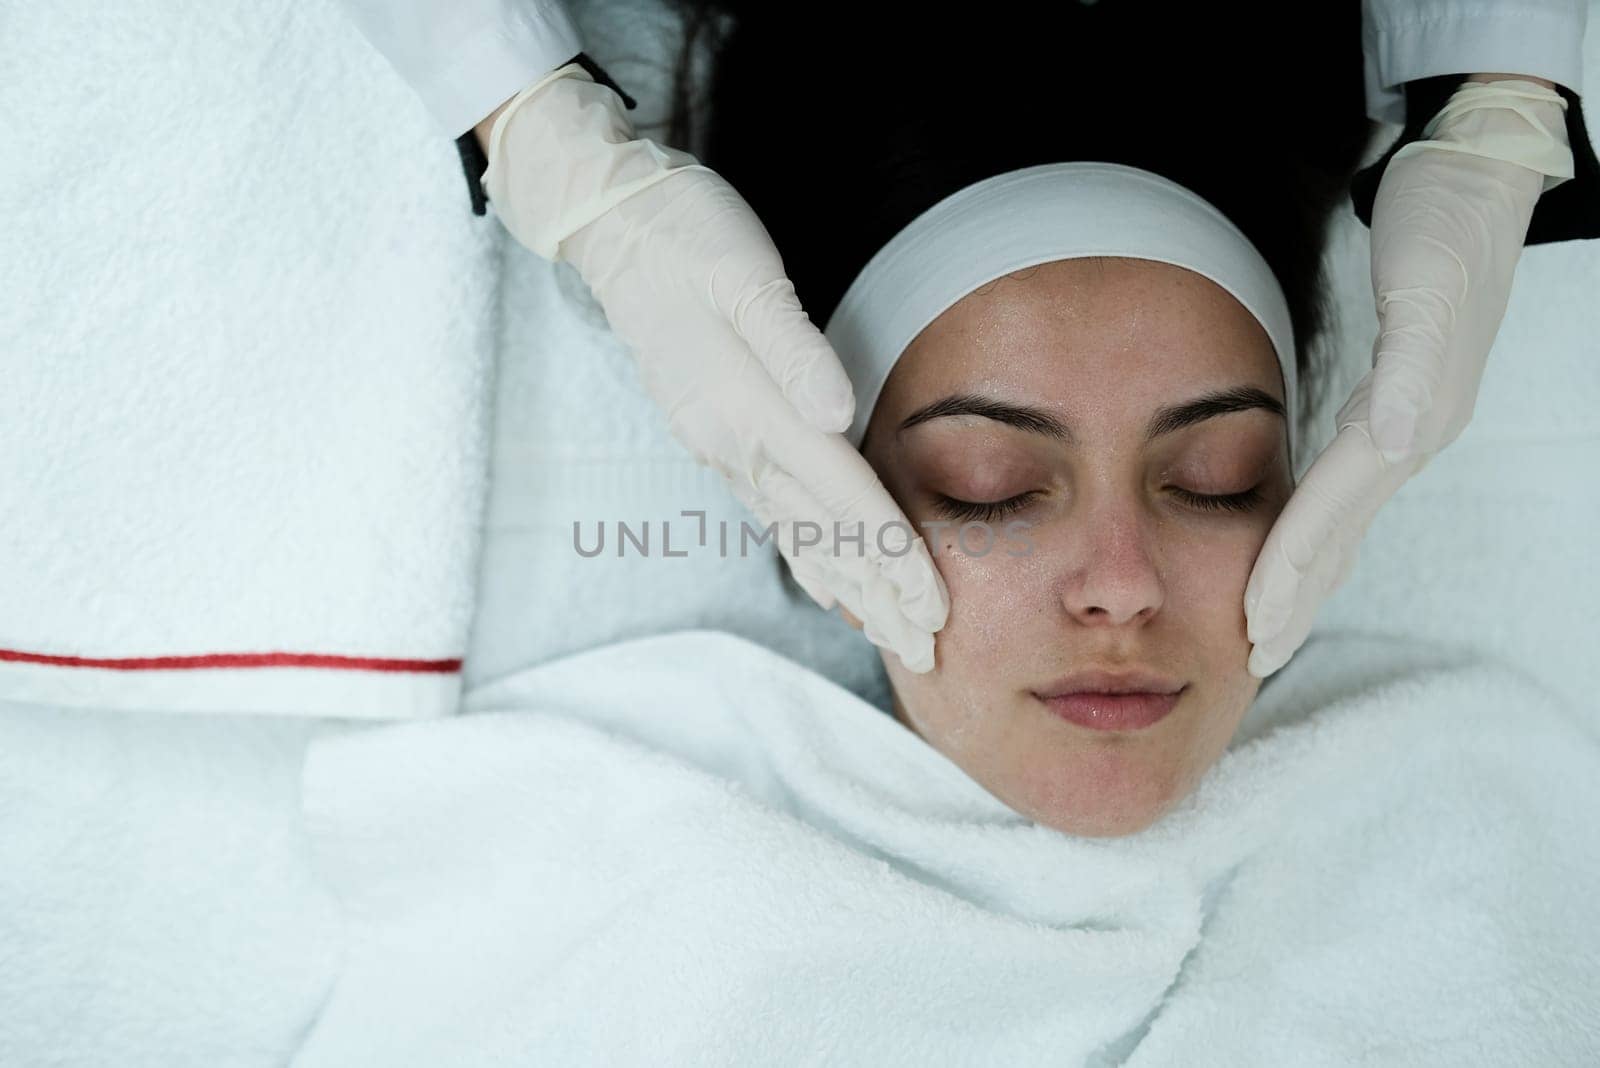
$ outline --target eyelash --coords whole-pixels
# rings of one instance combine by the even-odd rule
[[[998,502],[970,502],[939,494],[935,495],[936,509],[951,520],[993,522],[1018,510],[1040,493],[1034,490]],[[1259,486],[1233,495],[1205,495],[1174,487],[1172,491],[1188,504],[1201,510],[1243,512],[1249,511],[1260,502],[1262,496]]]
[[[1174,487],[1174,492],[1187,503],[1204,510],[1245,512],[1250,510],[1261,501],[1262,495],[1259,486],[1240,493],[1228,495],[1202,495]]]
[[[1035,489],[998,502],[970,502],[938,494],[934,495],[937,510],[948,519],[970,522],[993,522],[1018,510],[1041,492]]]

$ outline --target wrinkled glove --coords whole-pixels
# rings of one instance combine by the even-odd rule
[[[854,391],[835,353],[802,309],[770,237],[747,203],[724,179],[689,155],[636,137],[616,95],[571,63],[513,97],[490,129],[484,185],[497,214],[514,237],[538,255],[572,264],[601,303],[613,332],[631,348],[647,392],[666,414],[672,435],[699,461],[723,473],[734,493],[764,524],[776,523],[778,547],[799,585],[826,610],[838,601],[860,620],[868,639],[897,653],[910,671],[933,668],[933,633],[943,626],[948,612],[948,593],[927,549],[865,459],[842,437],[854,414]]]
[[[1371,367],[1337,415],[1337,436],[1311,465],[1267,537],[1246,586],[1250,673],[1263,678],[1278,670],[1306,640],[1320,604],[1346,581],[1372,518],[1402,484],[1457,438],[1472,416],[1488,353],[1501,322],[1536,201],[1543,191],[1574,175],[1561,95],[1527,80],[1464,83],[1416,141],[1395,152],[1382,176],[1374,203],[1371,228],[1371,270],[1379,323]]]

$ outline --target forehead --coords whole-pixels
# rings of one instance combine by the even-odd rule
[[[1193,271],[1163,263],[1117,258],[1056,261],[1020,271],[979,288],[945,311],[914,340],[892,370],[877,407],[886,414],[903,412],[954,391],[980,391],[1085,415],[1100,407],[1148,409],[1211,388],[1253,383],[1283,401],[1281,379],[1270,339],[1258,321],[1222,287]]]

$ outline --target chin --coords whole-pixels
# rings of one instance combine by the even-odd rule
[[[1034,822],[1076,836],[1102,838],[1121,837],[1141,832],[1157,822],[1189,792],[1182,769],[1160,761],[1154,766],[1141,762],[1130,763],[1102,753],[1100,760],[1086,760],[1080,759],[1033,766],[1001,800]]]
[[[1169,806],[1156,811],[1080,812],[1056,814],[1047,819],[1035,818],[1034,822],[1073,836],[1095,838],[1112,838],[1123,837],[1141,832],[1156,823],[1168,810]]]

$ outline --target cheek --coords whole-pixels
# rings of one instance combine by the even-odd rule
[[[1040,622],[1051,619],[1048,589],[1038,554],[1008,556],[1007,549],[1020,554],[1027,546],[999,531],[986,553],[977,530],[968,531],[964,548],[953,525],[927,541],[950,595],[950,612],[945,625],[936,635],[936,670],[920,675],[906,671],[893,655],[882,658],[912,728],[948,755],[987,766],[997,755],[996,725],[1005,722],[1020,678],[1030,676],[1029,653],[1036,661]]]
[[[1245,633],[1243,593],[1270,529],[1282,507],[1278,503],[1237,520],[1201,520],[1171,525],[1164,537],[1162,557],[1165,562],[1164,578],[1171,603],[1185,605],[1185,613],[1199,613],[1207,622],[1206,632],[1224,637],[1232,635],[1235,626],[1241,640]]]
[[[1181,596],[1183,604],[1214,606],[1216,610],[1229,611],[1236,607],[1242,611],[1243,592],[1264,538],[1245,533],[1238,536],[1183,539],[1168,548],[1166,577],[1173,594]]]
[[[935,559],[950,594],[950,615],[937,640],[966,662],[970,671],[1000,670],[1006,662],[1019,634],[1033,633],[1039,622],[1050,620],[1050,561],[1037,547],[995,525],[987,535],[976,527],[967,532],[963,541],[956,528],[942,532]]]

